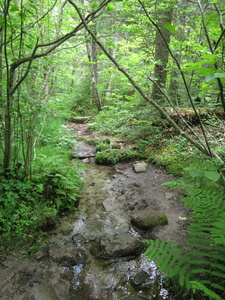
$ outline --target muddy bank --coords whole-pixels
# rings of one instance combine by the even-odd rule
[[[122,299],[179,299],[169,292],[162,282],[162,278],[155,267],[154,263],[148,261],[143,255],[142,238],[148,238],[163,237],[167,240],[173,240],[176,244],[184,245],[186,233],[178,217],[184,217],[187,213],[179,201],[179,195],[160,184],[173,178],[155,166],[148,166],[146,172],[135,173],[133,169],[133,162],[117,165],[112,167],[95,165],[92,159],[88,159],[83,162],[75,161],[74,165],[79,171],[85,182],[83,194],[76,212],[62,218],[56,228],[47,234],[44,246],[33,256],[23,259],[18,255],[13,256],[9,259],[2,261],[0,277],[0,298],[4,300],[10,300],[91,299],[107,300]],[[131,219],[135,214],[148,209],[152,209],[167,215],[168,225],[158,226],[150,230],[140,230],[131,225]],[[86,155],[94,152],[94,147],[80,143],[75,146],[75,152]],[[76,134],[88,135],[87,128],[80,125]]]

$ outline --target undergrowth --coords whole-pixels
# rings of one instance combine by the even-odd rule
[[[0,169],[0,238],[1,246],[0,250],[4,251],[16,246],[29,248],[42,236],[44,231],[52,228],[57,223],[59,216],[68,211],[74,211],[77,205],[82,184],[79,174],[70,160],[71,148],[72,142],[66,132],[62,129],[60,120],[53,120],[48,125],[39,138],[37,147],[35,148],[32,166],[32,176],[25,176],[21,167],[6,170]]]
[[[147,106],[143,106],[139,103],[130,103],[126,102],[110,107],[104,108],[89,124],[92,130],[111,135],[111,136],[115,135],[120,138],[125,140],[125,142],[135,144],[135,155],[131,154],[129,158],[140,159],[144,159],[147,161],[165,169],[170,173],[176,176],[180,176],[184,174],[184,168],[196,163],[197,165],[201,165],[205,158],[199,151],[194,148],[182,137],[175,132],[170,126],[160,119],[158,115]],[[104,151],[101,153],[97,154],[97,160],[101,163],[112,164],[117,163],[119,154],[113,151],[106,153],[103,152],[109,148],[107,144],[104,143],[97,146],[97,151]]]

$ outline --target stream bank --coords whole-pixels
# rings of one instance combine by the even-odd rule
[[[143,254],[144,246],[141,240],[145,238],[163,238],[170,240],[179,245],[185,245],[186,232],[178,218],[186,216],[187,212],[179,200],[180,196],[175,192],[170,190],[165,186],[161,186],[161,183],[174,179],[160,169],[149,165],[145,172],[136,173],[133,168],[134,162],[122,163],[112,166],[95,165],[93,159],[84,159],[83,167],[79,169],[81,175],[84,179],[85,185],[77,211],[62,218],[56,228],[47,233],[45,246],[29,258],[22,259],[18,256],[2,262],[0,277],[0,298],[4,300],[40,300],[61,299],[65,300],[94,299],[102,300],[127,299],[180,299],[171,294],[164,286],[162,278],[155,267],[154,263],[148,261]],[[167,216],[168,225],[158,226],[151,230],[139,230],[130,224],[133,216],[149,209],[156,210]],[[94,157],[95,148],[80,141],[75,147],[75,153],[81,157]],[[86,125],[77,126],[76,135],[84,135],[94,138],[88,131]],[[74,166],[79,166],[80,162],[76,160]]]

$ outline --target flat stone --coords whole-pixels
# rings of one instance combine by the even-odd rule
[[[112,198],[108,198],[104,200],[102,204],[104,208],[107,212],[111,212],[115,211],[118,207],[118,205],[115,200],[115,197],[110,197]]]

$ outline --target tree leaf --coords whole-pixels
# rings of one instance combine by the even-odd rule
[[[20,10],[18,6],[14,4],[14,5],[11,6],[10,11],[12,12],[19,11]]]
[[[210,74],[213,74],[211,73],[215,72],[216,69],[214,68],[204,68],[197,71],[197,73],[198,75],[203,76]]]
[[[174,27],[171,23],[167,23],[164,25],[166,29],[170,31],[171,33],[176,34],[177,32],[175,26]]]
[[[205,76],[205,81],[208,82],[214,79],[219,78],[225,78],[225,73],[215,73],[213,74],[209,74]]]
[[[218,180],[219,180],[220,176],[220,174],[216,171],[205,171],[204,174],[205,177],[215,182]]]

